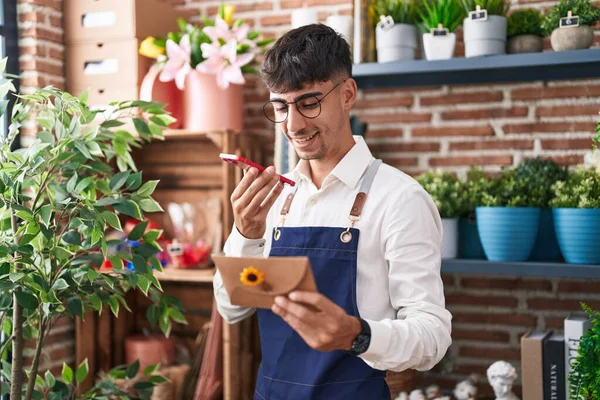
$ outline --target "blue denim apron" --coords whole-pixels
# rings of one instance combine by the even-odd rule
[[[369,400],[390,399],[390,392],[385,380],[386,372],[371,368],[360,358],[343,351],[323,352],[311,349],[297,333],[280,317],[269,310],[259,309],[258,316],[262,354],[262,360],[258,375],[254,400],[299,400],[320,399]],[[357,255],[359,232],[353,225],[359,219],[368,191],[382,160],[375,160],[368,168],[350,213],[350,223],[348,227],[282,227],[295,192],[288,196],[281,211],[282,222],[274,230],[270,256],[309,256],[318,291],[344,309],[349,315],[359,316],[356,300]]]

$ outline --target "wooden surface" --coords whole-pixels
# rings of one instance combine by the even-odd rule
[[[183,282],[206,283],[211,283],[215,272],[213,268],[207,269],[181,269],[169,267],[165,267],[162,272],[155,271],[154,275],[162,282]]]

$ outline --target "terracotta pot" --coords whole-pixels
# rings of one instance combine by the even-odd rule
[[[243,86],[231,84],[227,89],[220,88],[217,84],[215,75],[202,73],[194,70],[186,77],[184,92],[184,111],[183,128],[200,132],[229,130],[238,132],[243,130],[243,117],[244,113],[243,102]]]
[[[509,38],[507,44],[507,50],[508,54],[523,53],[542,52],[544,47],[544,42],[543,37],[535,35],[520,35]]]
[[[166,338],[160,335],[136,335],[126,338],[125,343],[125,360],[128,365],[138,360],[140,364],[140,371],[142,371],[151,364],[161,363],[161,366],[168,366],[174,364],[176,350],[175,341],[171,338]]]
[[[567,28],[558,28],[553,31],[550,38],[552,47],[554,51],[562,51],[571,50],[586,49],[590,47],[593,41],[594,35],[593,29],[589,26],[585,25]]]
[[[169,127],[173,129],[180,128],[183,124],[183,93],[176,86],[175,81],[165,82],[160,82],[159,77],[160,71],[155,64],[150,69],[144,78],[140,86],[139,100],[158,102],[166,104],[165,110],[170,112],[171,116],[176,119]]]

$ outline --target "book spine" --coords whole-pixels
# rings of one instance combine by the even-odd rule
[[[569,375],[572,369],[573,364],[577,358],[580,339],[589,328],[589,321],[585,320],[572,320],[568,318],[564,322],[564,341],[565,363],[565,400],[570,400],[570,392]]]
[[[544,400],[562,400],[566,398],[565,385],[565,363],[564,340],[545,340],[543,347],[543,360]]]

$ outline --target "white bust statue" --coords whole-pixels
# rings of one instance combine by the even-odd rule
[[[487,371],[487,378],[494,391],[497,400],[519,400],[517,396],[512,391],[513,384],[517,377],[515,368],[510,364],[504,361],[497,361],[490,366]]]
[[[454,395],[457,400],[472,400],[476,398],[477,388],[473,382],[469,379],[467,379],[458,383],[455,388],[453,392]]]
[[[414,389],[416,390],[412,390],[409,395],[409,400],[426,400],[425,394],[424,394],[422,390],[418,389]]]

